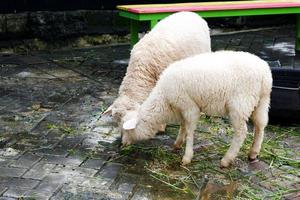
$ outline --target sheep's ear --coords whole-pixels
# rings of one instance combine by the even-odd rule
[[[111,116],[112,114],[112,109],[113,105],[110,105],[107,109],[107,110],[102,113],[101,116]]]
[[[124,122],[123,127],[124,130],[131,130],[136,128],[137,122],[137,118],[132,118],[134,119],[126,120],[128,121]]]

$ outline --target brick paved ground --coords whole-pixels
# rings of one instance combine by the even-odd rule
[[[125,199],[137,200],[144,199],[195,199],[199,191],[202,191],[202,200],[209,194],[213,195],[222,194],[211,199],[224,199],[224,196],[233,195],[238,199],[259,199],[263,197],[270,199],[299,199],[300,179],[299,168],[300,137],[292,134],[299,130],[299,126],[285,128],[269,127],[265,147],[259,163],[248,164],[244,149],[234,165],[230,170],[219,170],[218,163],[224,151],[224,145],[229,140],[228,135],[231,131],[226,120],[205,118],[199,126],[195,147],[196,155],[193,163],[188,169],[180,167],[180,154],[169,150],[179,127],[169,126],[167,135],[161,135],[144,146],[138,145],[121,151],[118,131],[112,124],[108,124],[99,119],[99,115],[116,97],[118,87],[126,69],[126,60],[129,56],[129,45],[115,45],[83,49],[64,50],[51,52],[36,52],[28,55],[6,54],[0,55],[0,194],[0,199],[28,198],[33,199]],[[280,61],[282,67],[300,67],[300,57],[294,54],[294,27],[293,26],[256,32],[246,32],[237,34],[213,36],[213,50],[226,49],[252,51],[269,61]],[[274,66],[278,62],[269,62]]]

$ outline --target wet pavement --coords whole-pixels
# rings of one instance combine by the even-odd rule
[[[165,134],[158,135],[155,139],[121,149],[118,129],[113,124],[109,124],[100,119],[100,113],[106,109],[116,97],[119,86],[126,70],[126,61],[129,57],[130,49],[129,45],[107,45],[98,47],[65,50],[32,52],[27,54],[0,53],[0,199],[108,199],[125,200],[160,199],[300,199],[300,125],[292,125],[285,127],[270,125],[267,129],[266,136],[259,162],[249,163],[246,156],[253,137],[250,124],[250,133],[235,163],[228,169],[219,169],[219,162],[228,147],[233,130],[226,119],[205,117],[201,117],[195,136],[195,156],[191,165],[184,167],[179,165],[183,151],[173,152],[172,147],[179,127],[175,125],[169,125]],[[294,45],[295,32],[293,27],[282,27],[252,32],[248,31],[234,34],[212,36],[212,46],[214,50],[226,49],[250,51],[262,57],[273,65],[277,65],[279,60],[281,67],[300,68],[300,56],[295,56]]]

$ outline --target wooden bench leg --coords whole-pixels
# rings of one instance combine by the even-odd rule
[[[157,24],[158,20],[151,20],[150,23],[150,29],[153,29],[156,24]]]
[[[131,46],[133,47],[138,41],[138,36],[139,24],[137,20],[130,20],[130,25],[131,41]]]
[[[298,51],[299,53],[300,49],[300,15],[297,15],[296,30],[296,45],[295,43],[296,47],[296,51]]]

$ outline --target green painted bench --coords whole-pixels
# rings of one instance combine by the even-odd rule
[[[225,17],[244,16],[267,15],[290,14],[294,14],[297,16],[296,29],[296,50],[300,52],[300,0],[245,0],[247,1],[215,2],[184,3],[168,4],[157,4],[135,5],[123,5],[117,6],[120,16],[130,19],[131,45],[134,45],[138,40],[139,21],[149,21],[151,30],[155,26],[158,21],[162,19],[175,12],[184,11],[191,11],[197,13],[201,16],[205,18],[214,17]]]

